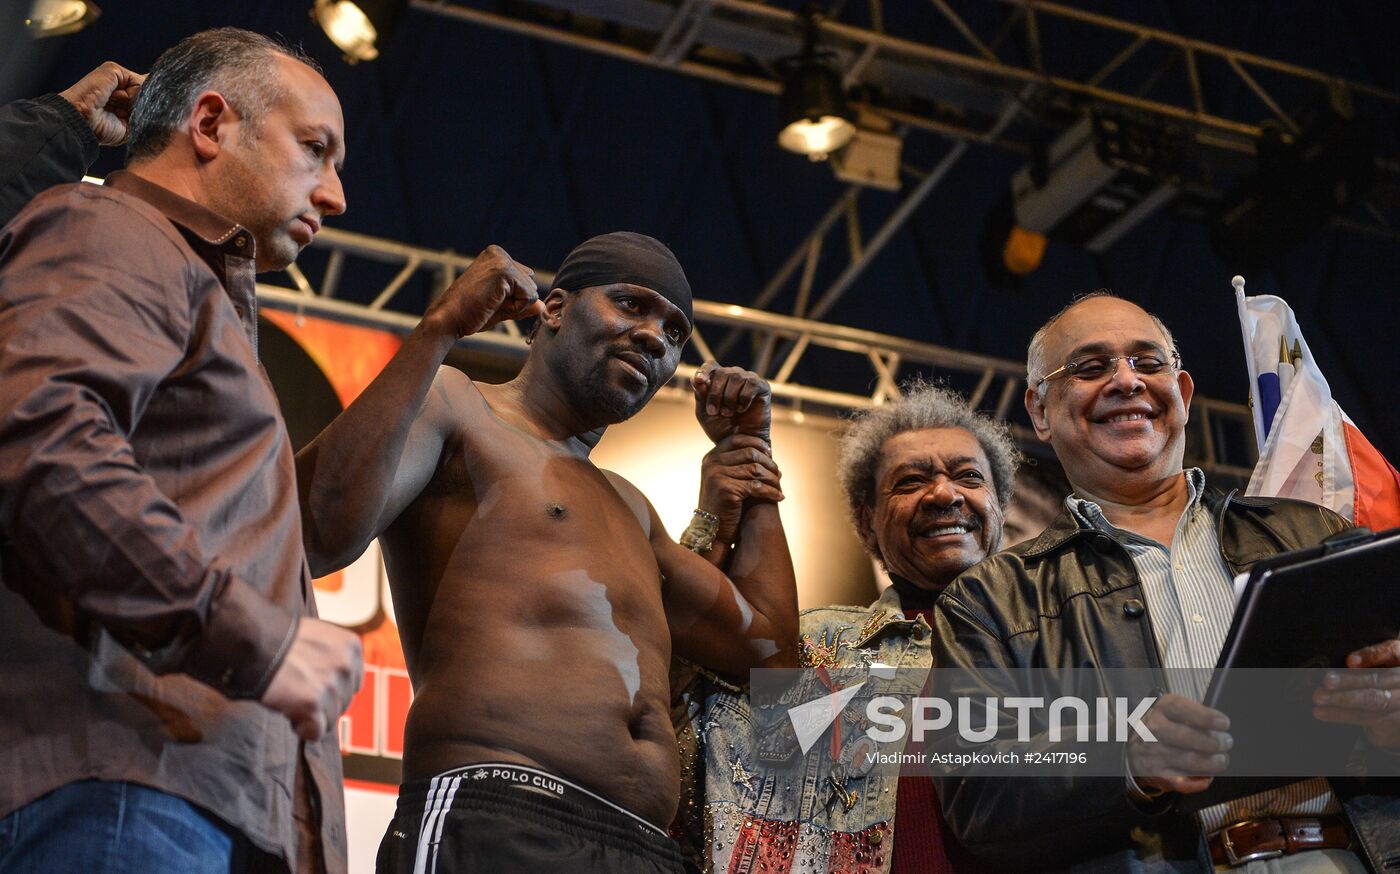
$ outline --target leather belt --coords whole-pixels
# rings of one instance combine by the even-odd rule
[[[1317,817],[1293,817],[1248,819],[1232,824],[1211,835],[1208,841],[1213,862],[1217,865],[1237,866],[1251,861],[1274,858],[1314,849],[1343,849],[1351,846],[1350,836],[1343,817],[1334,815]]]

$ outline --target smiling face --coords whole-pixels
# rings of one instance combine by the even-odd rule
[[[1181,472],[1184,449],[1184,431],[1194,384],[1187,372],[1169,367],[1154,375],[1144,375],[1118,360],[1108,375],[1096,380],[1061,378],[1047,381],[1043,398],[1034,385],[1027,389],[1025,401],[1038,437],[1052,445],[1075,490],[1101,496],[1122,492],[1134,484],[1157,482]],[[1072,307],[1048,329],[1043,359],[1050,370],[1087,355],[1118,356],[1151,353],[1165,361],[1173,358],[1167,340],[1147,312],[1132,303],[1112,297],[1094,297]]]
[[[312,239],[325,216],[343,213],[347,205],[338,175],[344,152],[343,120],[339,101],[326,81],[310,67],[284,55],[274,55],[282,96],[264,112],[251,136],[243,120],[233,122],[227,136],[220,138],[218,157],[208,172],[209,207],[250,230],[255,241],[258,271],[286,268]]]
[[[884,442],[876,471],[873,504],[860,512],[860,534],[869,549],[881,559],[888,571],[930,591],[940,591],[962,572],[983,559],[1000,546],[1004,519],[992,478],[991,466],[978,440],[964,428],[931,428],[900,433]]]
[[[547,301],[543,319],[556,333],[547,344],[554,371],[563,382],[566,395],[599,424],[615,424],[634,416],[673,375],[692,329],[683,312],[658,292],[636,285],[622,283],[589,288],[573,293],[556,289]]]

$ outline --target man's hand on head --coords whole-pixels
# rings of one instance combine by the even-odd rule
[[[1323,722],[1354,724],[1361,727],[1372,745],[1393,752],[1400,752],[1400,640],[1388,640],[1348,654],[1345,670],[1330,671],[1324,678],[1323,686],[1313,692],[1314,717]]]
[[[304,740],[315,741],[334,729],[339,717],[347,708],[361,684],[363,673],[361,645],[358,635],[331,623],[304,616],[300,621],[291,645],[262,698],[263,705],[283,714],[291,721],[294,730]]]
[[[100,145],[115,146],[122,144],[128,136],[128,121],[133,103],[146,76],[131,71],[111,61],[107,61],[85,76],[72,86],[60,93],[87,121]]]
[[[532,269],[515,261],[499,246],[491,245],[481,252],[472,263],[428,308],[423,321],[455,339],[473,334],[507,320],[516,320],[536,315],[543,311]]]
[[[1168,692],[1156,701],[1143,719],[1143,725],[1156,737],[1156,742],[1147,742],[1135,734],[1128,741],[1128,765],[1130,774],[1137,785],[1145,790],[1157,790],[1187,794],[1202,792],[1210,786],[1214,776],[1227,768],[1233,740],[1228,733],[1229,721],[1225,714],[1197,702]]]
[[[716,516],[719,520],[716,541],[728,544],[734,541],[746,501],[780,502],[784,497],[780,485],[781,472],[769,453],[767,443],[760,438],[742,434],[733,434],[722,439],[703,459],[699,508]]]
[[[737,367],[722,367],[713,361],[704,363],[691,380],[696,400],[696,418],[708,437],[716,443],[733,434],[741,434],[759,438],[771,447],[771,390],[769,384],[756,373]]]

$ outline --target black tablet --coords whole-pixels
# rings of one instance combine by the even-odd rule
[[[1312,548],[1274,556],[1254,566],[1242,591],[1204,703],[1229,715],[1234,742],[1229,769],[1205,792],[1181,799],[1184,808],[1197,809],[1312,776],[1341,776],[1358,772],[1361,733],[1358,727],[1321,723],[1312,717],[1312,693],[1329,669],[1343,668],[1346,656],[1357,649],[1400,636],[1400,528],[1376,535],[1358,528]]]

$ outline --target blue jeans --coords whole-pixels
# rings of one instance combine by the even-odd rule
[[[181,798],[133,783],[87,780],[71,783],[32,802],[0,820],[0,874],[48,874],[55,871],[88,874],[218,874],[259,870],[272,858],[258,851],[238,832]]]

